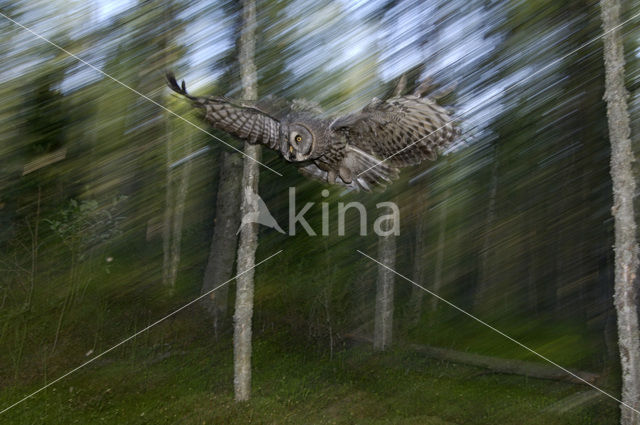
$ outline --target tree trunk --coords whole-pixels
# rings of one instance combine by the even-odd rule
[[[181,244],[183,219],[186,199],[187,194],[192,163],[188,161],[182,168],[177,190],[176,195],[172,229],[171,248],[169,283],[170,287],[175,287],[180,259]]]
[[[393,318],[394,304],[394,273],[386,267],[378,265],[378,273],[376,295],[374,330],[374,349],[382,351],[389,347],[392,341]],[[381,263],[392,269],[395,269],[396,245],[396,236],[392,234],[378,237],[378,258]],[[387,221],[389,230],[391,228],[390,221]]]
[[[173,202],[175,197],[174,182],[175,179],[173,170],[169,169],[169,165],[173,159],[171,153],[171,149],[169,145],[170,140],[167,140],[167,163],[166,182],[165,203],[165,207],[162,230],[163,250],[163,259],[162,282],[165,287],[171,286],[170,283],[171,242],[172,226],[171,226],[173,214],[174,206]]]
[[[416,209],[417,213],[415,228],[415,234],[413,263],[413,280],[423,286],[426,286],[425,277],[425,266],[424,261],[426,257],[425,252],[426,247],[425,236],[426,223],[428,216],[428,199],[427,194],[423,192],[419,197],[419,204]],[[425,291],[413,284],[409,302],[408,326],[412,327],[418,324],[422,313],[423,300]]]
[[[180,250],[182,231],[183,216],[191,169],[191,162],[187,162],[177,170],[167,169],[166,207],[164,216],[163,231],[163,250],[164,254],[163,269],[163,284],[173,290],[176,281],[180,259]],[[172,135],[170,130],[167,140],[167,165],[173,161],[172,148]],[[190,151],[191,142],[189,139],[185,144],[185,151]],[[179,176],[179,180],[175,177]]]
[[[237,278],[237,290],[234,320],[234,388],[236,401],[245,401],[250,398],[251,386],[251,344],[253,305],[255,253],[258,241],[258,223],[250,223],[242,225],[237,256],[237,272],[248,271]],[[242,14],[242,24],[239,48],[239,59],[243,90],[242,96],[244,100],[257,100],[257,75],[254,62],[255,46],[256,9],[254,0],[244,0]],[[258,193],[259,174],[260,146],[245,142],[244,150],[245,154],[241,189],[242,197],[242,203],[241,212],[243,217],[247,214],[258,213],[257,197],[253,195]]]
[[[433,288],[432,289],[435,294],[440,295],[440,291],[442,286],[442,275],[444,260],[444,253],[446,245],[446,232],[447,210],[447,201],[449,198],[450,192],[448,189],[445,196],[440,206],[440,223],[437,247],[437,251],[435,267]],[[436,311],[438,299],[435,297],[431,297],[431,304],[430,311]]]
[[[597,381],[599,375],[591,372],[572,370],[581,380],[561,370],[554,366],[535,362],[486,356],[478,354],[450,349],[415,344],[411,344],[409,347],[432,358],[484,368],[497,373],[513,374],[542,379],[547,379],[578,384],[593,383]]]
[[[237,246],[237,231],[241,221],[238,212],[240,205],[240,187],[242,172],[242,158],[234,152],[223,151],[219,174],[218,190],[216,202],[216,213],[214,229],[208,260],[204,275],[201,293],[204,294],[210,291],[217,285],[231,278],[233,271],[233,267]],[[226,285],[204,298],[203,302],[212,317],[214,332],[216,339],[225,325],[228,301],[228,286]]]
[[[479,271],[478,286],[474,298],[474,311],[479,312],[484,312],[492,310],[490,295],[492,284],[491,280],[496,276],[490,272],[489,258],[491,249],[491,235],[494,229],[494,225],[496,213],[496,202],[498,183],[498,160],[497,149],[494,145],[492,154],[493,160],[493,165],[491,175],[491,182],[488,207],[487,216],[479,261]]]
[[[620,5],[619,0],[601,0],[600,5],[604,31],[605,90],[611,147],[611,173],[613,184],[614,204],[612,209],[615,225],[615,293],[614,297],[617,314],[619,348],[622,373],[622,390],[621,425],[637,424],[640,420],[640,376],[640,348],[637,301],[636,276],[638,265],[638,250],[633,203],[636,185],[632,171],[633,152],[631,148],[629,116],[627,106],[628,94],[624,85],[624,66],[623,45],[618,27],[619,23]]]

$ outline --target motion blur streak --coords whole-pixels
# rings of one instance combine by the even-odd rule
[[[401,212],[400,235],[387,241],[396,260],[393,269],[568,369],[592,374],[595,385],[617,398],[621,390],[613,291],[613,219],[602,44],[598,1],[516,0],[317,0],[257,1],[256,58],[259,96],[314,101],[330,116],[360,109],[375,97],[382,99],[391,94],[401,74],[407,74],[407,92],[429,78],[433,91],[456,87],[438,102],[454,110],[466,137],[439,159],[403,169],[399,179],[382,191],[355,193],[309,180],[267,148],[260,160],[281,176],[263,170],[258,194],[278,224],[289,222],[289,187],[295,188],[297,212],[309,202],[314,204],[303,216],[317,236],[301,231],[292,236],[261,225],[257,259],[284,249],[285,253],[255,269],[253,400],[241,407],[232,401],[231,333],[234,297],[225,287],[143,333],[138,332],[234,275],[235,246],[219,235],[235,234],[240,224],[238,181],[224,167],[241,172],[241,155],[169,112],[174,112],[240,150],[241,142],[209,128],[185,101],[169,94],[163,75],[168,69],[185,81],[192,94],[240,97],[237,45],[240,2],[173,0],[0,0],[0,13],[97,68],[100,73],[0,16],[0,406],[9,406],[133,334],[138,336],[1,415],[5,423],[326,423],[431,423],[584,425],[619,423],[618,403],[579,384],[484,372],[468,365],[437,361],[410,348],[420,346],[544,365],[535,356],[420,290],[386,279],[390,350],[370,351],[375,330],[377,283],[389,276],[355,251],[374,253],[383,243],[372,230],[361,237],[359,209],[345,212],[344,236],[332,227],[323,235],[323,215],[336,224],[340,203],[359,202],[367,210],[365,228],[372,229],[380,203],[393,202]],[[621,12],[633,148],[640,148],[640,2],[628,1]],[[211,249],[222,239],[226,249]],[[222,269],[223,279],[208,279]]]

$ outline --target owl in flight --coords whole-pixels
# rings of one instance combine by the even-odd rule
[[[302,174],[322,181],[368,191],[377,186],[383,186],[398,177],[399,168],[417,164],[426,159],[434,161],[438,152],[451,144],[459,134],[459,130],[446,109],[440,106],[431,98],[424,96],[424,86],[419,87],[412,95],[397,95],[385,100],[375,98],[359,112],[335,118],[324,118],[318,108],[309,107],[308,103],[294,101],[278,113],[268,112],[269,108],[266,102],[247,103],[234,101],[223,97],[194,97],[187,93],[184,80],[180,86],[173,75],[169,73],[167,77],[169,88],[191,100],[193,105],[203,110],[205,120],[214,127],[253,144],[262,144],[280,153],[284,159],[297,165]]]

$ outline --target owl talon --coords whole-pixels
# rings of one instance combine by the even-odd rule
[[[344,167],[340,167],[339,172],[339,174],[342,180],[346,183],[351,183],[352,179],[352,174],[350,169]]]
[[[327,176],[327,180],[329,184],[335,184],[336,179],[337,175],[335,171],[331,170],[332,171],[329,171]]]

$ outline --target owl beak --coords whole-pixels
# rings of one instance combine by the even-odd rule
[[[293,146],[290,146],[289,148],[289,152],[292,153],[293,153]]]

